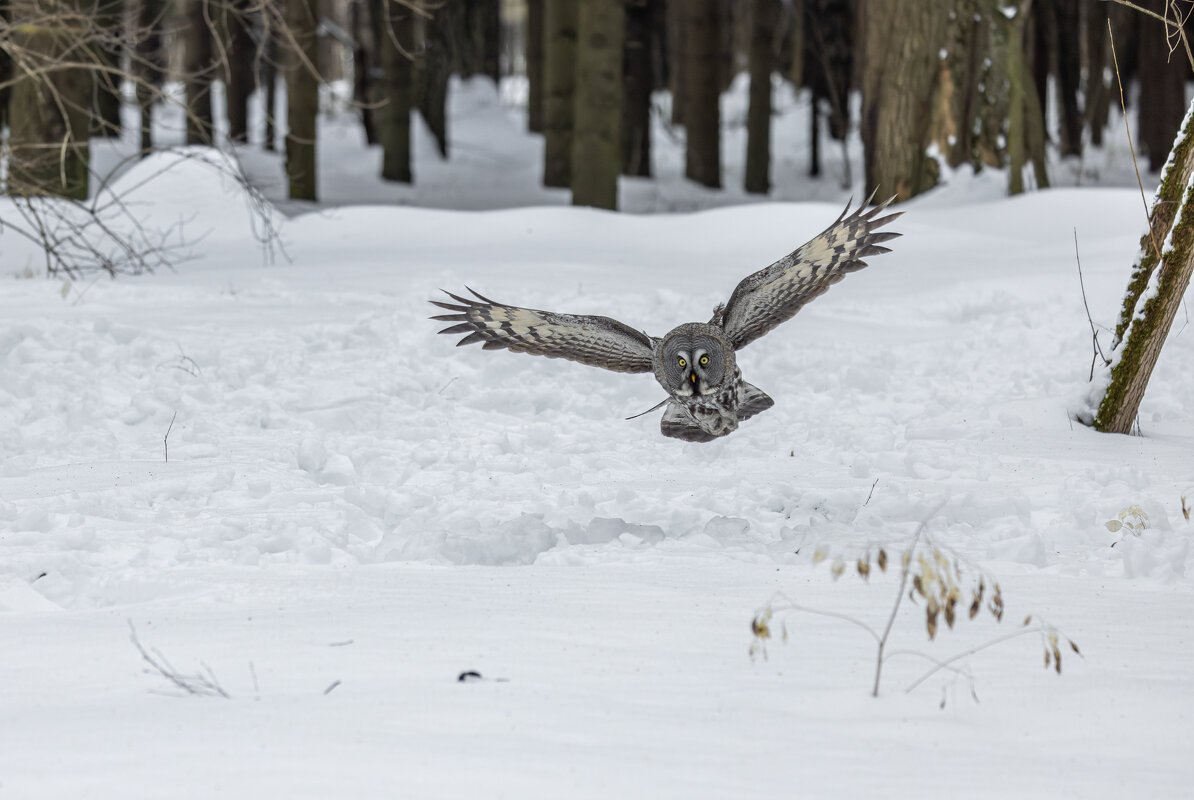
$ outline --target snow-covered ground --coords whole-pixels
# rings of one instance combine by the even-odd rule
[[[907,205],[892,249],[738,356],[744,375],[777,402],[730,437],[699,446],[660,437],[657,413],[625,421],[663,396],[650,376],[613,374],[565,362],[453,346],[426,300],[468,285],[503,302],[615,317],[655,334],[708,315],[742,277],[800,244],[835,218],[848,191],[827,180],[808,191],[826,202],[768,203],[647,217],[550,206],[474,213],[361,204],[326,207],[281,222],[287,258],[266,264],[237,185],[189,159],[129,198],[149,222],[206,235],[173,273],[72,284],[14,277],[39,261],[10,236],[0,248],[0,797],[917,797],[1183,797],[1190,791],[1193,529],[1181,509],[1194,500],[1194,335],[1179,316],[1141,410],[1142,437],[1103,436],[1069,421],[1090,369],[1090,335],[1074,257],[1075,229],[1094,321],[1112,323],[1143,222],[1136,189],[1060,189],[1002,200],[997,175],[962,179]],[[1001,627],[983,616],[926,642],[920,609],[904,605],[891,646],[943,659],[1042,616],[1083,648],[1059,676],[1042,668],[1040,644],[1030,635],[967,659],[972,681],[942,673],[905,695],[926,664],[918,655],[891,659],[880,699],[869,697],[874,644],[852,624],[817,616],[787,616],[788,640],[752,662],[750,619],[775,593],[883,626],[897,585],[894,573],[834,581],[816,551],[851,560],[882,545],[895,554],[922,522],[937,542],[999,578],[1008,610]],[[141,643],[187,675],[209,670],[230,698],[185,696],[145,664],[130,639],[130,623]],[[472,196],[423,150],[415,167],[428,180],[405,202]],[[675,192],[660,207],[701,207],[709,195],[675,181],[634,192]],[[523,191],[498,160],[478,174],[479,194]],[[493,116],[456,120],[461,142],[482,141]],[[1104,526],[1135,505],[1148,519],[1139,535]],[[171,157],[163,155],[117,179],[130,187]],[[511,124],[506,151],[535,146]]]

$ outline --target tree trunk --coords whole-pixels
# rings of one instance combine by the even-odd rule
[[[753,0],[749,60],[750,85],[747,124],[748,139],[745,170],[745,192],[766,195],[770,188],[771,99],[772,88],[771,82],[776,60],[775,41],[780,9],[777,0]]]
[[[119,137],[121,129],[121,95],[124,18],[124,0],[95,0],[95,5],[90,9],[94,15],[95,24],[103,36],[103,41],[95,44],[95,57],[100,68],[94,73],[94,97],[92,115],[92,132],[98,136]]]
[[[11,58],[5,48],[0,48],[0,131],[8,125],[8,110],[11,93],[12,65]],[[8,29],[12,19],[9,0],[0,0],[0,28]]]
[[[1094,428],[1105,432],[1130,433],[1151,374],[1190,282],[1194,262],[1194,106],[1186,114],[1182,129],[1173,145],[1171,159],[1152,203],[1150,231],[1141,239],[1141,251],[1123,302],[1112,348],[1107,388],[1098,400],[1098,409],[1093,421]],[[1158,256],[1158,246],[1167,242],[1167,249]],[[1149,48],[1142,47],[1142,58]]]
[[[377,114],[378,132],[383,151],[382,179],[406,183],[412,183],[410,141],[410,114],[412,106],[412,11],[390,0],[377,0],[380,4],[381,33],[378,38],[383,78],[377,84],[379,109]]]
[[[1163,22],[1149,18],[1142,18],[1139,27],[1139,81],[1140,85],[1138,109],[1139,145],[1148,156],[1150,172],[1158,172],[1164,165],[1172,142],[1181,124],[1185,108],[1185,82],[1189,69],[1186,59],[1178,52],[1170,59]],[[1164,0],[1147,1],[1142,4],[1160,13],[1164,10]]]
[[[1031,161],[1037,188],[1045,188],[1049,185],[1045,157],[1045,131],[1039,99],[1036,95],[1036,87],[1025,56],[1026,44],[1030,37],[1028,30],[1030,0],[1022,0],[1013,18],[1008,21],[1007,49],[1008,91],[1008,136],[1009,194],[1015,195],[1024,192],[1024,168]]]
[[[259,81],[265,92],[264,137],[263,146],[266,151],[276,151],[277,141],[278,72],[281,67],[278,43],[278,33],[267,26],[263,31],[260,48],[262,53],[259,65],[260,74]],[[285,0],[267,0],[272,3],[285,2]],[[267,12],[263,17],[269,19],[272,15]]]
[[[88,137],[93,81],[93,73],[84,67],[56,68],[63,58],[74,58],[75,44],[68,33],[47,24],[42,17],[42,11],[14,3],[10,11],[14,28],[11,42],[26,60],[25,69],[16,76],[9,102],[10,154],[7,182],[9,194],[17,196],[53,195],[81,200],[88,196],[89,141]],[[73,3],[61,3],[63,13],[76,14],[84,10]],[[31,24],[23,25],[27,17]]]
[[[669,88],[671,93],[672,103],[670,122],[674,126],[681,126],[685,124],[685,112],[687,96],[687,79],[682,61],[684,49],[684,20],[686,13],[683,3],[687,0],[668,0],[665,15],[666,36],[669,68]]]
[[[861,131],[863,141],[867,191],[878,189],[884,196],[895,194],[901,202],[933,187],[937,179],[936,163],[926,155],[934,89],[937,83],[939,64],[938,54],[946,32],[950,4],[944,0],[867,0],[861,28],[864,48]]]
[[[685,177],[711,188],[721,188],[720,131],[720,59],[722,51],[720,33],[719,0],[685,0],[683,7],[682,62],[686,86],[685,121],[687,130]]]
[[[372,76],[371,72],[378,49],[370,13],[363,2],[351,2],[350,13],[352,33],[355,43],[353,50],[353,102],[360,110],[363,129],[368,146],[380,143],[375,123],[375,111],[372,100],[374,94]]]
[[[164,0],[139,0],[136,15],[136,39],[134,43],[134,63],[133,72],[136,84],[136,96],[141,118],[140,131],[140,152],[143,157],[152,151],[152,110],[163,82],[164,70],[164,57],[161,37],[162,19],[166,11]]]
[[[186,139],[187,144],[212,144],[212,123],[211,86],[214,68],[212,49],[212,33],[207,21],[214,12],[209,0],[187,0],[186,55],[186,96],[187,100]]]
[[[542,134],[544,127],[544,6],[545,0],[528,0],[527,7],[526,39],[525,48],[526,71],[528,80],[528,131]]]
[[[1060,98],[1061,133],[1059,147],[1061,156],[1081,155],[1083,119],[1078,100],[1081,80],[1080,25],[1078,0],[1051,0],[1053,16],[1053,30],[1057,33],[1054,42],[1056,50],[1056,85]]]
[[[544,185],[550,187],[570,187],[570,176],[573,128],[577,38],[577,0],[545,0],[545,48]]]
[[[455,4],[441,6],[435,10],[432,19],[416,19],[417,23],[423,28],[420,36],[416,30],[416,41],[423,41],[423,55],[414,65],[414,90],[417,109],[436,141],[442,159],[447,159],[449,152],[446,109],[451,71],[451,61],[445,16],[460,11]]]
[[[622,3],[609,0],[580,0],[578,12],[577,66],[571,178],[572,204],[613,210],[617,209],[618,176],[621,171],[621,137],[623,42],[625,23]]]
[[[228,130],[229,140],[235,143],[244,143],[248,141],[248,103],[253,87],[253,76],[252,65],[254,53],[254,45],[250,33],[249,0],[230,0],[225,10],[226,53],[225,78]]]
[[[1108,4],[1096,3],[1085,6],[1085,33],[1086,45],[1085,123],[1089,132],[1091,146],[1102,147],[1103,135],[1108,123],[1112,94],[1112,84],[1105,74],[1110,64],[1108,28]]]
[[[651,92],[654,81],[652,39],[653,0],[625,0],[626,18],[623,69],[623,92],[621,134],[622,173],[630,176],[651,177],[651,139],[650,122]]]
[[[317,0],[285,0],[287,25],[293,41],[287,49],[285,69],[287,96],[286,166],[290,198],[315,201],[317,196],[316,149],[316,129],[318,110],[317,38],[316,34],[319,16]]]

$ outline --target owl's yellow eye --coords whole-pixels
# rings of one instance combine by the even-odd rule
[[[709,358],[706,354],[699,359],[699,363],[702,367],[708,365],[709,361]]]
[[[681,358],[678,359],[678,364],[681,368],[686,367],[687,363],[685,359],[681,357]]]

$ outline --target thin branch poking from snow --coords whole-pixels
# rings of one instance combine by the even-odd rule
[[[177,411],[175,411],[163,440],[165,455],[165,462],[168,463],[168,438],[172,429],[175,420],[177,416]]]
[[[340,685],[341,685],[342,681],[337,679],[330,684],[323,692],[325,696],[329,694]]]
[[[1081,293],[1088,320],[1092,333],[1092,363],[1088,380],[1093,380],[1096,361],[1097,357],[1102,357],[1105,365],[1109,366],[1110,362],[1102,351],[1097,338],[1097,331],[1091,315],[1085,291],[1084,282],[1078,247],[1078,235],[1075,227],[1074,234],[1075,255],[1079,276]]]
[[[173,667],[163,654],[155,650],[152,654],[146,650],[140,641],[132,621],[128,620],[130,631],[130,640],[145,662],[156,672],[186,694],[197,696],[219,696],[230,700],[230,695],[223,689],[211,668],[202,662],[203,671],[192,675],[183,674]]]

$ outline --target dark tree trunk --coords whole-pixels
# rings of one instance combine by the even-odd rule
[[[1091,144],[1096,147],[1102,147],[1104,131],[1107,127],[1113,92],[1112,82],[1104,75],[1111,64],[1108,32],[1109,4],[1096,3],[1086,5],[1084,9],[1086,16],[1084,22],[1086,45],[1085,123],[1089,132]]]
[[[545,48],[544,185],[551,187],[570,187],[570,179],[574,108],[577,37],[577,0],[545,0]]]
[[[449,150],[446,110],[451,69],[451,60],[447,32],[448,16],[459,11],[457,4],[448,4],[436,10],[433,18],[416,20],[423,27],[421,36],[416,32],[416,41],[421,39],[423,43],[423,56],[415,62],[414,88],[417,109],[436,141],[441,158],[447,159]]]
[[[284,67],[280,62],[281,57],[278,45],[278,33],[267,27],[263,32],[263,39],[260,46],[262,55],[259,64],[259,81],[265,91],[264,150],[275,151],[277,147],[277,130],[278,82],[279,70]],[[272,3],[285,2],[285,0],[268,0]]]
[[[8,125],[8,110],[11,93],[12,61],[6,49],[0,47],[0,131]],[[7,29],[12,20],[9,0],[0,0],[0,27]]]
[[[747,123],[748,137],[745,171],[745,189],[748,193],[767,194],[770,188],[771,130],[771,80],[776,64],[776,30],[781,9],[778,0],[753,0],[749,57],[750,87]]]
[[[625,0],[626,18],[623,69],[623,88],[621,137],[622,173],[628,175],[646,177],[651,175],[651,142],[650,119],[651,92],[654,81],[652,49],[652,0]]]
[[[797,4],[796,13],[802,7],[804,12],[800,29],[802,33],[804,62],[802,71],[804,82],[811,90],[814,98],[827,100],[829,109],[829,134],[836,141],[844,141],[849,131],[850,119],[848,99],[854,65],[854,32],[856,16],[850,0],[805,0]]]
[[[66,40],[39,23],[41,13],[19,5],[10,9],[13,26],[12,43],[25,60],[26,69],[17,74],[9,100],[10,149],[7,182],[8,193],[17,196],[54,195],[82,200],[88,196],[89,123],[94,77],[91,71],[84,67],[53,69],[62,59],[77,57]],[[64,3],[65,11],[81,14],[85,9],[70,3]],[[32,15],[24,25],[26,12]]]
[[[319,15],[317,0],[286,0],[286,20],[293,42],[286,55],[287,115],[288,128],[286,136],[286,165],[290,198],[315,201],[317,197],[316,127],[318,113],[317,34]]]
[[[375,27],[371,22],[371,16],[363,0],[353,0],[350,9],[352,33],[356,43],[353,52],[353,100],[360,110],[363,130],[368,145],[379,144],[375,121],[375,110],[372,103],[373,93],[373,82],[371,71],[374,67],[374,56],[377,52],[376,38],[373,34]]]
[[[377,115],[378,131],[383,150],[382,179],[406,183],[412,183],[410,151],[410,114],[412,106],[412,11],[390,0],[379,0],[382,29],[379,38],[379,54],[382,70],[382,77],[377,86],[378,111]]]
[[[1063,156],[1081,154],[1082,142],[1083,116],[1079,106],[1081,71],[1079,0],[1051,0],[1054,19],[1056,58],[1056,84],[1059,96],[1061,121],[1060,152]]]
[[[685,70],[682,61],[684,44],[684,20],[686,12],[683,4],[687,0],[668,0],[665,13],[666,37],[668,60],[669,87],[672,97],[671,122],[673,126],[684,125],[687,91]]]
[[[866,3],[861,28],[864,50],[861,129],[863,143],[867,193],[877,188],[884,197],[895,193],[901,202],[933,187],[936,182],[936,162],[927,156],[933,97],[938,77],[940,48],[945,38],[949,7],[945,0],[879,0]]]
[[[820,142],[820,102],[814,97],[810,106],[810,154],[809,177],[819,177],[821,173]]]
[[[164,0],[140,0],[137,6],[136,26],[137,38],[134,44],[134,55],[135,59],[133,71],[136,81],[136,95],[141,117],[141,155],[145,156],[152,151],[152,111],[163,81],[164,71],[164,55],[162,51],[161,34],[162,20],[167,8]]]
[[[92,121],[92,133],[99,136],[119,136],[121,129],[121,66],[124,23],[124,0],[96,0],[94,11],[95,24],[103,32],[104,42],[96,48],[95,56],[100,68],[95,73]]]
[[[211,144],[213,139],[211,96],[211,87],[214,69],[212,43],[212,35],[207,20],[211,16],[212,8],[208,0],[187,0],[186,57],[186,94],[187,102],[186,143],[191,144]]]
[[[225,27],[227,40],[226,49],[227,60],[225,79],[229,139],[236,144],[248,142],[248,102],[253,89],[253,73],[252,66],[255,48],[250,33],[250,0],[230,0],[226,8]]]
[[[461,13],[455,19],[456,27],[452,36],[456,72],[466,78],[479,74],[491,78],[496,84],[500,78],[500,51],[501,37],[500,14],[500,0],[447,0],[461,4]]]
[[[621,154],[620,120],[622,111],[622,91],[623,41],[625,22],[622,3],[609,0],[579,0],[575,110],[571,174],[572,204],[616,210],[618,181],[622,161]]]
[[[544,4],[545,0],[528,0],[525,52],[526,70],[528,81],[528,131],[542,134],[544,126]]]
[[[720,76],[719,61],[721,53],[720,20],[720,0],[685,0],[683,7],[682,64],[686,86],[685,119],[687,132],[685,177],[711,188],[721,188],[720,131]]]
[[[1164,165],[1185,113],[1185,83],[1189,69],[1186,60],[1177,54],[1169,59],[1164,27],[1160,21],[1145,17],[1139,24],[1139,101],[1138,106],[1139,146],[1148,157],[1150,171],[1157,172]],[[1164,0],[1147,0],[1142,4],[1159,13],[1163,12]]]

